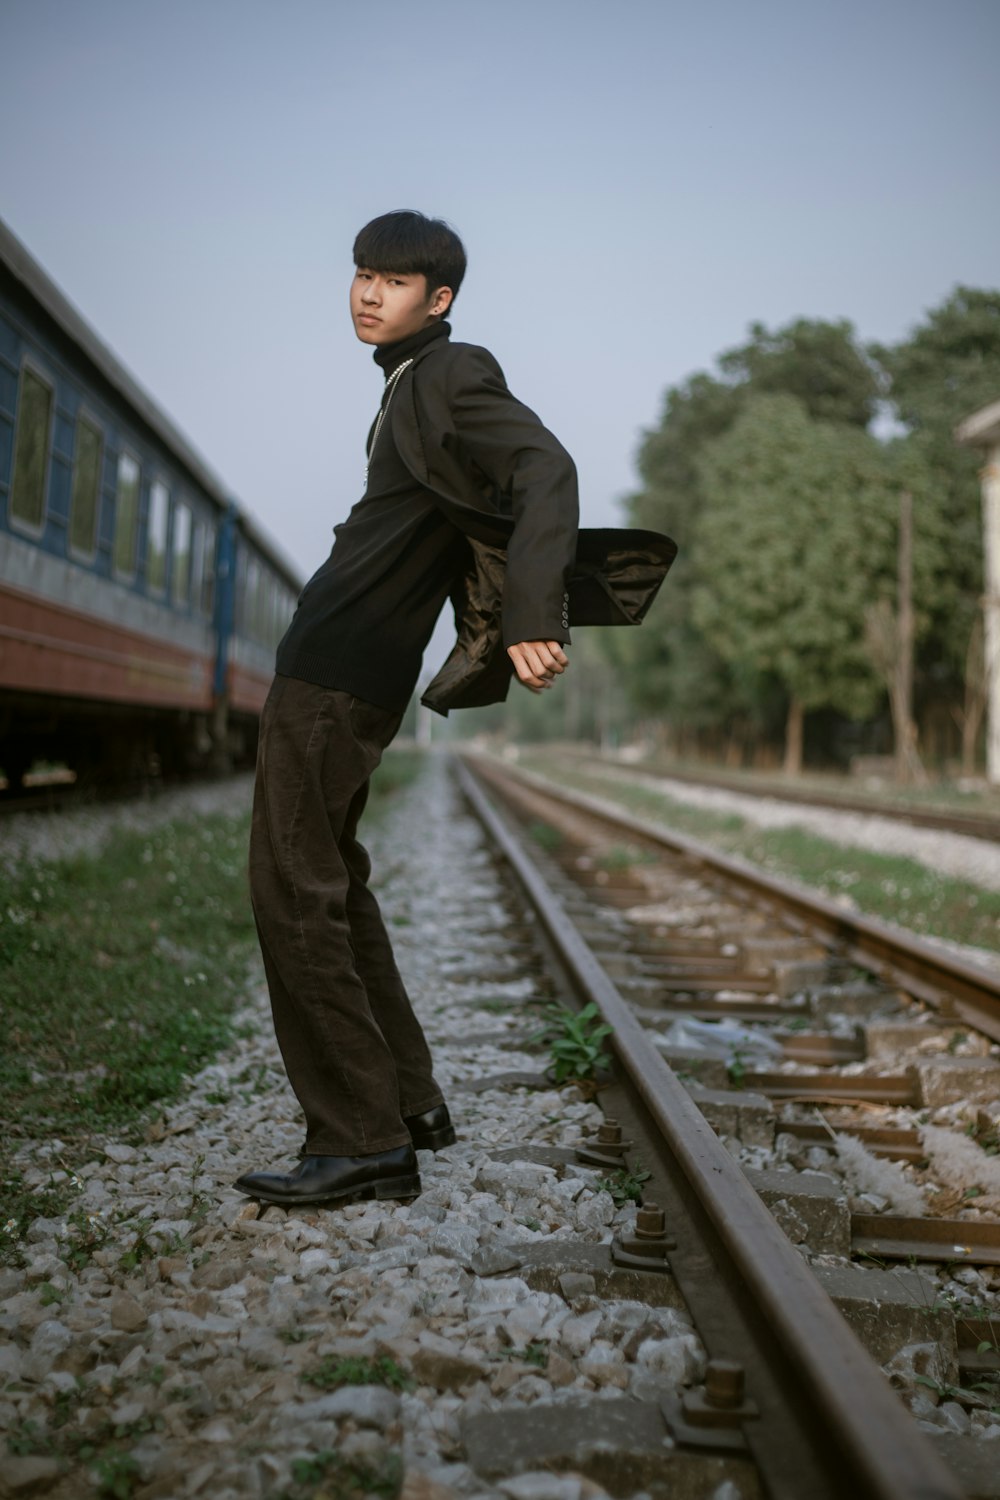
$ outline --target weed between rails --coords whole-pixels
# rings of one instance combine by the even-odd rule
[[[591,1002],[578,1012],[552,1002],[541,1011],[546,1024],[529,1040],[547,1042],[550,1047],[552,1077],[557,1085],[572,1081],[593,1081],[600,1070],[610,1067],[611,1057],[603,1050],[602,1043],[612,1030],[612,1026],[600,1021],[597,1003]]]
[[[595,1186],[608,1192],[619,1209],[629,1202],[642,1204],[644,1184],[652,1177],[650,1171],[638,1166],[634,1171],[623,1166],[605,1177],[598,1178]]]

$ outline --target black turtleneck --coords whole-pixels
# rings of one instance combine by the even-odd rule
[[[402,361],[413,356],[427,345],[441,338],[450,338],[451,326],[447,321],[439,321],[406,338],[375,349],[373,355],[374,362],[382,369],[387,378]]]
[[[455,577],[467,559],[467,546],[461,533],[442,514],[434,495],[415,481],[396,450],[389,421],[376,418],[368,436],[369,462],[366,490],[345,521],[334,527],[335,544],[328,558],[305,586],[292,622],[278,648],[276,670],[280,674],[352,694],[379,707],[402,712],[416,684],[424,651]],[[451,336],[448,323],[436,323],[403,340],[375,349],[374,358],[388,380],[379,412],[385,411],[395,388],[388,382],[394,371],[433,341]]]

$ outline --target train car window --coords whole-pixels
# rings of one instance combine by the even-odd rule
[[[150,590],[159,593],[164,593],[166,582],[167,527],[169,507],[169,491],[162,481],[157,480],[152,483],[150,491],[147,537],[146,567],[147,585]]]
[[[81,416],[76,421],[72,487],[70,527],[70,546],[74,552],[91,558],[95,550],[102,461],[102,435],[100,429],[85,417]]]
[[[192,553],[192,515],[190,507],[180,501],[175,507],[172,555],[171,580],[171,595],[174,605],[189,603],[191,596]]]
[[[44,519],[49,441],[53,403],[53,388],[28,367],[23,367],[21,373],[18,404],[13,477],[10,495],[10,511],[13,518],[34,528],[41,528]]]
[[[135,570],[136,540],[140,475],[140,469],[137,460],[129,454],[122,452],[119,457],[118,466],[113,560],[115,571],[124,574],[132,574]]]

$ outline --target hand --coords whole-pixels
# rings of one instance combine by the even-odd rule
[[[553,641],[527,641],[507,647],[507,653],[513,664],[519,680],[524,686],[537,693],[552,686],[556,676],[562,673],[568,665],[568,659],[561,645]]]

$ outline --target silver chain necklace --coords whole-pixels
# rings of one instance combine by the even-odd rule
[[[367,490],[370,463],[374,452],[378,437],[389,408],[398,378],[413,361],[411,357],[402,362],[391,374],[387,380],[387,391],[380,408],[370,442],[367,450],[365,472],[365,485]]]

